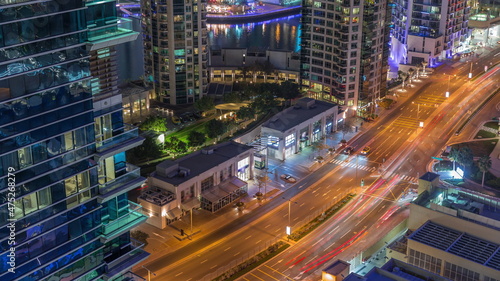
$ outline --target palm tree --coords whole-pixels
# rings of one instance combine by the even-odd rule
[[[492,164],[491,158],[488,156],[486,155],[482,157],[477,161],[477,164],[481,172],[483,172],[482,181],[482,186],[484,186],[485,173],[491,168]]]
[[[408,77],[408,74],[402,71],[398,71],[398,74],[400,78],[402,81],[402,86],[403,90],[406,84],[406,81]]]
[[[413,68],[411,68],[408,70],[409,82],[411,84],[413,76],[413,75],[415,71]]]
[[[455,163],[459,158],[460,157],[459,154],[459,150],[456,148],[452,147],[449,153],[448,158],[452,160],[453,162],[453,171],[455,171]]]
[[[424,74],[427,66],[428,66],[428,62],[426,61],[422,61],[423,72]]]

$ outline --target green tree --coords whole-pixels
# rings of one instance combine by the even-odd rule
[[[291,100],[295,99],[301,96],[300,88],[298,84],[287,80],[280,84],[279,92],[279,96],[283,98],[289,102],[289,104],[291,104]]]
[[[352,123],[353,123],[352,119],[348,118],[346,118],[339,127],[338,129],[342,132],[343,138],[342,136],[342,140],[345,140],[345,134],[353,132],[352,125],[353,127]]]
[[[245,120],[251,119],[255,117],[255,112],[254,108],[246,106],[245,107],[241,107],[237,112],[236,114],[238,119]]]
[[[225,125],[222,121],[215,119],[210,119],[205,125],[205,130],[208,137],[212,139],[215,138],[216,138],[224,133],[225,133],[226,127],[225,129]]]
[[[194,104],[195,108],[199,110],[200,111],[207,111],[212,110],[215,106],[214,100],[211,98],[207,96],[203,96],[201,99],[197,100]]]
[[[458,162],[466,167],[468,167],[472,166],[473,162],[473,155],[472,150],[467,146],[463,146],[465,147],[460,148],[459,153],[459,157]]]
[[[204,144],[206,140],[205,134],[197,131],[192,131],[191,130],[188,136],[188,142],[190,147],[195,147],[200,146]]]
[[[161,148],[156,139],[157,138],[146,137],[142,145],[138,147],[135,151],[139,156],[144,158],[148,161],[151,159],[156,159],[160,157],[162,155]]]
[[[163,132],[167,131],[166,123],[166,119],[164,117],[158,116],[149,116],[140,126],[140,130],[145,131],[150,130],[158,132]]]
[[[491,158],[489,156],[485,155],[478,160],[477,163],[479,170],[483,173],[482,178],[482,186],[484,186],[485,173],[491,168],[492,164]]]
[[[259,114],[264,114],[269,112],[277,107],[279,102],[275,99],[275,97],[271,92],[267,91],[268,92],[263,92],[254,99],[250,106],[250,107],[255,108],[256,112]]]
[[[181,154],[187,152],[187,144],[176,137],[174,136],[169,139],[169,141],[165,142],[166,149],[174,153],[175,154]]]

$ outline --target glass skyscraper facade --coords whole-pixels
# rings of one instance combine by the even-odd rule
[[[386,94],[387,69],[388,63],[391,10],[387,0],[376,1],[372,0],[303,0],[302,19],[301,77],[302,86],[310,97],[332,101],[343,107],[350,116],[356,115],[366,117],[373,112],[374,101]]]
[[[145,179],[140,176],[138,167],[126,163],[126,151],[141,144],[144,140],[138,134],[138,129],[123,123],[121,96],[117,87],[115,45],[135,39],[139,35],[127,28],[127,22],[116,15],[116,1],[53,0],[49,1],[0,0],[0,280],[140,280],[129,271],[131,267],[148,256],[139,243],[130,238],[129,229],[145,221],[146,217],[140,213],[140,206],[128,201],[127,192],[143,183]]]
[[[185,104],[191,104],[203,97],[208,92],[207,47],[206,0],[175,0],[171,1],[163,0],[157,1],[141,0],[143,40],[144,44],[145,72],[147,80],[154,90],[154,94],[157,99],[172,105]]]

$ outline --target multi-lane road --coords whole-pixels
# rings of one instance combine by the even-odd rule
[[[400,194],[410,187],[410,183],[400,179],[414,179],[425,172],[431,156],[437,155],[456,130],[460,120],[496,86],[494,81],[500,80],[497,72],[487,78],[469,82],[464,81],[469,69],[455,70],[457,77],[450,81],[451,98],[443,98],[448,86],[448,76],[437,73],[419,83],[428,83],[423,87],[351,144],[358,151],[368,144],[373,149],[368,156],[339,156],[285,191],[280,197],[180,249],[150,263],[146,266],[157,274],[154,280],[202,280],[206,274],[216,271],[271,241],[282,238],[286,241],[285,228],[288,224],[288,198],[295,202],[291,207],[291,224],[295,225],[332,204],[348,192],[355,190],[365,195],[355,198],[344,210],[322,227],[292,246],[284,253],[243,277],[242,280],[286,280],[292,278],[305,281],[309,276],[317,276],[319,270],[335,258],[351,258],[363,248],[379,227],[389,225],[390,221],[383,222]],[[483,71],[481,63],[493,61],[495,53],[476,60],[474,74]],[[366,183],[363,189],[358,188],[361,178]],[[420,121],[424,122],[424,128],[417,128]],[[145,276],[146,272],[140,269],[139,274]],[[381,172],[381,177],[370,177]]]

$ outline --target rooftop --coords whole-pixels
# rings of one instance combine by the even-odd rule
[[[323,271],[332,275],[334,275],[336,276],[342,273],[346,268],[349,269],[350,264],[346,262],[341,260],[337,260],[332,264],[325,268]]]
[[[363,277],[357,274],[350,273],[344,280],[347,281],[357,281],[355,280],[372,281],[409,280],[418,281],[422,280],[423,281],[429,280],[442,281],[451,281],[446,278],[414,266],[395,259],[391,259],[380,268],[374,268]]]
[[[445,187],[443,186],[436,189],[434,192],[430,193],[426,191],[420,194],[412,203],[428,208],[429,208],[462,218],[462,219],[466,220],[500,230],[500,212],[496,211],[500,208],[500,199],[495,197],[473,192],[473,191],[457,188]]]
[[[431,182],[440,176],[438,175],[440,174],[433,173],[431,172],[427,172],[421,176],[420,179],[425,180]]]
[[[192,153],[174,161],[170,160],[163,161],[163,162],[156,166],[156,171],[153,176],[154,177],[171,184],[177,186],[188,180],[201,174],[241,154],[253,149],[253,147],[237,143],[233,141],[223,143],[206,148]]]
[[[408,240],[413,240],[418,242],[444,251],[474,262],[478,263],[496,270],[500,270],[500,245],[471,235],[467,233],[448,228],[431,221],[428,221],[409,236]]]
[[[316,116],[326,111],[339,106],[336,104],[317,100],[310,98],[303,98],[298,100],[295,106],[286,109],[271,117],[271,119],[263,123],[262,127],[273,129],[282,132],[284,132]]]

